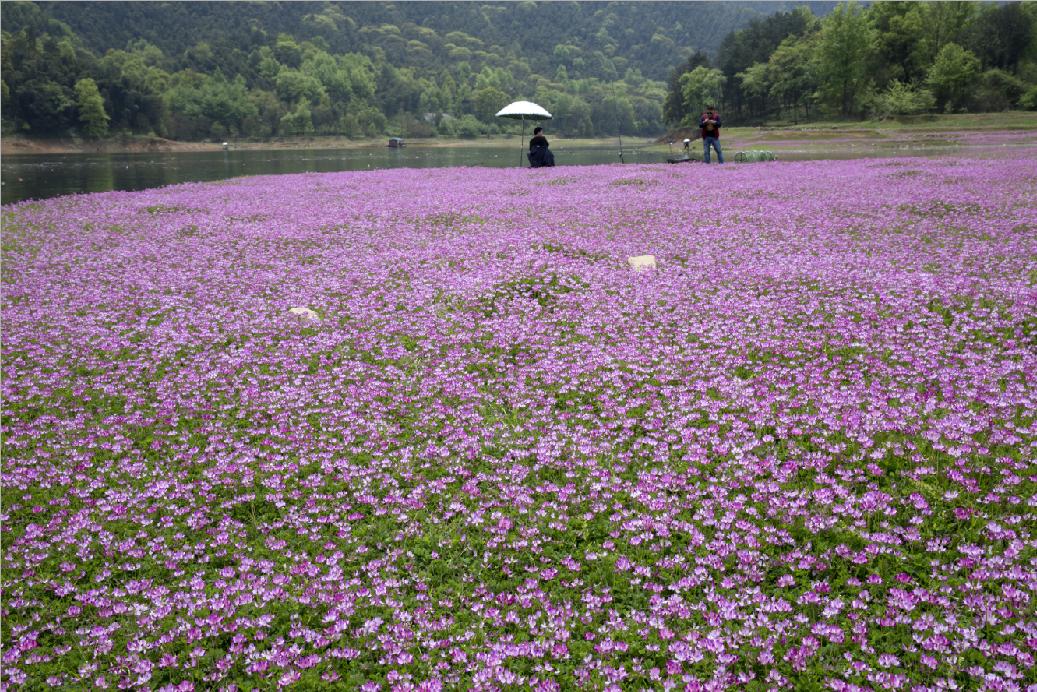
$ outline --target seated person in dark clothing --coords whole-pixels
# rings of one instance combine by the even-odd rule
[[[549,143],[547,139],[543,134],[543,127],[535,127],[534,134],[529,143],[529,152],[526,156],[530,162],[530,167],[534,168],[541,167],[553,167],[555,164],[553,153],[549,150]]]

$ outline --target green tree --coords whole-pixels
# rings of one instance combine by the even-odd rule
[[[386,62],[381,64],[381,68],[376,78],[378,100],[384,114],[390,118],[403,111],[414,113],[418,111],[423,88],[413,69],[407,68],[399,69]]]
[[[977,107],[984,111],[1003,111],[1016,106],[1026,89],[1025,83],[1013,74],[1001,69],[994,68],[986,71],[978,76],[978,89],[975,94]]]
[[[274,88],[278,74],[285,68],[279,63],[274,55],[273,50],[268,46],[262,46],[251,54],[250,58],[253,64],[253,68],[257,85],[268,89]]]
[[[339,125],[341,132],[350,137],[369,137],[386,134],[388,126],[388,122],[383,113],[374,106],[364,105],[352,108],[340,118]]]
[[[172,136],[187,138],[234,135],[243,134],[248,127],[256,127],[260,109],[249,93],[242,76],[229,81],[222,73],[207,75],[188,70],[175,74],[172,86],[166,94],[166,105],[168,113],[167,130]]]
[[[442,77],[438,87],[441,94],[440,100],[442,108],[447,112],[451,112],[456,108],[459,103],[458,94],[458,86],[452,75],[447,71]]]
[[[925,21],[923,13],[922,3],[910,2],[893,2],[888,0],[876,3],[868,9],[868,13],[876,31],[877,53],[882,56],[884,73],[881,77],[883,81],[894,79],[906,83],[916,82],[924,78],[927,63],[924,61],[922,41],[925,34]]]
[[[755,63],[736,75],[743,93],[748,100],[750,109],[760,113],[767,114],[767,99],[772,87],[771,82],[772,72],[766,63]]]
[[[1015,71],[1026,50],[1030,47],[1035,37],[1033,23],[1027,15],[1022,3],[1011,2],[1007,4],[984,7],[968,28],[968,45],[981,60],[984,66],[1002,69],[1008,72]]]
[[[949,112],[963,109],[968,105],[980,68],[980,61],[974,54],[955,43],[948,43],[940,50],[927,74],[926,82],[935,96],[937,106]]]
[[[370,59],[364,55],[356,53],[346,53],[337,57],[338,70],[348,75],[349,89],[353,98],[367,100],[371,99],[376,94],[376,70]]]
[[[979,3],[964,1],[950,1],[946,2],[930,2],[918,3],[922,26],[921,39],[919,44],[920,64],[927,66],[932,64],[943,47],[949,43],[964,45],[967,31],[978,10]]]
[[[187,67],[196,71],[205,73],[215,71],[218,67],[218,60],[210,44],[201,40],[184,53],[184,59]]]
[[[297,69],[287,68],[282,68],[275,81],[275,88],[279,97],[287,103],[295,103],[302,99],[306,99],[310,101],[318,101],[325,96],[327,92],[320,80],[313,76]]]
[[[597,136],[607,136],[627,134],[633,134],[635,130],[635,113],[633,105],[628,95],[617,90],[607,89],[603,87],[598,91],[596,98],[591,102],[591,114],[594,130],[593,134]]]
[[[10,16],[23,13],[32,27],[13,34],[4,31],[0,47],[3,81],[9,88],[3,102],[3,121],[9,127],[36,133],[62,133],[78,126],[75,107],[74,83],[96,66],[93,57],[84,51],[66,27],[56,22],[46,20],[38,8],[28,3],[8,3],[3,5],[5,30]]]
[[[283,33],[278,35],[273,50],[274,56],[278,62],[290,68],[298,68],[302,60],[302,50],[293,36]]]
[[[321,85],[328,97],[340,103],[347,104],[353,97],[352,84],[348,70],[341,69],[336,58],[321,49],[310,50],[301,65],[300,72],[307,77],[311,78]],[[290,89],[297,92],[294,96],[289,96],[287,100],[293,100],[304,94],[310,98],[319,98],[320,94],[314,83],[310,81],[305,84],[293,85]],[[295,74],[286,69],[283,74]]]
[[[728,80],[719,69],[700,66],[689,72],[682,75],[679,80],[685,115],[685,122],[690,122],[704,106],[719,103],[722,99],[724,86]]]
[[[100,91],[106,96],[106,109],[111,117],[111,126],[115,129],[144,132],[161,130],[165,115],[165,95],[170,83],[170,74],[153,63],[154,57],[152,51],[134,52],[111,50],[99,62],[96,78]]]
[[[285,108],[274,92],[258,89],[249,90],[248,97],[254,108],[255,115],[244,120],[242,124],[242,134],[251,137],[269,137],[276,134],[281,118],[285,113]]]
[[[815,58],[821,99],[832,111],[846,117],[860,113],[869,88],[871,84],[872,60],[876,43],[873,29],[865,13],[854,3],[840,4],[822,23]]]
[[[84,133],[89,137],[100,138],[107,134],[110,117],[105,111],[103,99],[94,80],[89,78],[85,78],[75,82],[76,104],[79,120],[82,124]]]
[[[791,108],[793,119],[797,119],[800,107],[805,117],[809,117],[812,95],[817,88],[818,83],[811,58],[815,50],[816,37],[812,35],[803,37],[790,36],[781,43],[768,60],[768,72],[771,98],[776,100],[785,108]]]
[[[502,90],[493,86],[485,86],[475,90],[471,96],[472,106],[476,117],[482,120],[489,121],[494,117],[495,113],[508,104],[510,101],[508,94]]]
[[[54,133],[59,132],[71,124],[69,114],[74,112],[75,103],[70,90],[55,82],[38,78],[21,85],[16,96],[22,116],[33,132],[46,133]]]
[[[487,131],[487,126],[473,115],[466,114],[459,118],[450,121],[446,127],[445,132],[451,136],[466,138],[474,138]]]
[[[1037,110],[1037,85],[1036,85],[1029,88],[1020,98],[1020,106],[1027,110]]]
[[[885,91],[877,96],[873,105],[873,113],[880,118],[888,118],[897,116],[921,114],[930,110],[935,106],[935,99],[929,90],[915,88],[909,85],[894,79]]]
[[[698,51],[689,57],[685,63],[671,72],[667,85],[666,95],[662,109],[663,118],[668,123],[675,124],[681,121],[686,114],[683,94],[680,85],[680,79],[682,75],[693,70],[698,67],[709,67],[709,57],[704,53]]]
[[[255,105],[249,98],[249,94],[244,80],[240,75],[232,80],[227,79],[218,71],[215,76],[207,80],[202,95],[203,116],[209,121],[220,124],[226,133],[237,135],[242,132],[244,123],[256,117],[258,113]]]
[[[302,98],[293,111],[283,116],[280,121],[280,133],[286,135],[299,135],[312,134],[314,130],[312,119],[312,114],[308,99]]]
[[[561,132],[574,136],[590,136],[594,132],[591,106],[584,98],[559,90],[553,85],[546,84],[538,88],[534,96],[536,102],[544,106],[552,115],[551,127],[552,131]]]
[[[789,36],[803,36],[815,32],[817,21],[808,9],[804,7],[790,12],[779,12],[768,17],[750,22],[748,27],[730,33],[724,38],[717,56],[717,65],[728,79],[725,95],[725,108],[733,110],[735,114],[743,116],[758,116],[762,114],[754,113],[741,90],[741,84],[736,75],[756,63],[767,63],[772,52]]]
[[[657,93],[647,92],[645,96],[633,95],[629,98],[635,115],[631,133],[639,135],[651,135],[657,133],[662,114],[661,104],[664,94],[660,82]]]
[[[303,26],[314,35],[322,37],[338,52],[344,50],[355,38],[357,24],[354,19],[346,15],[341,6],[332,5],[323,7],[319,13],[306,15],[302,18]]]
[[[476,75],[475,82],[475,89],[494,88],[503,91],[508,91],[512,89],[513,76],[504,68],[495,68],[490,66],[486,66]]]

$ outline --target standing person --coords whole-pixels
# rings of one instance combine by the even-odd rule
[[[719,163],[723,165],[724,161],[722,151],[719,139],[720,135],[721,119],[719,114],[716,109],[715,105],[708,105],[706,109],[702,114],[700,118],[699,125],[703,141],[704,153],[704,162],[708,164],[711,160],[710,146],[715,149]]]
[[[549,143],[546,137],[543,133],[543,128],[538,126],[533,131],[534,135],[529,142],[529,153],[526,155],[530,163],[530,167],[553,167],[555,164],[553,154],[549,148]]]

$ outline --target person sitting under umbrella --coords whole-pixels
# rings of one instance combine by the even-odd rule
[[[534,134],[529,143],[529,151],[527,155],[531,168],[546,167],[553,167],[555,164],[553,153],[549,150],[549,143],[546,137],[543,133],[543,127],[535,127],[533,134]]]

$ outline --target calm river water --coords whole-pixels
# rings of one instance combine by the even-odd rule
[[[215,180],[248,175],[378,169],[402,167],[418,168],[456,166],[519,167],[520,152],[516,142],[516,147],[426,147],[410,145],[402,149],[379,147],[352,149],[292,150],[238,150],[207,152],[112,154],[9,155],[0,162],[2,203],[6,204],[26,199],[39,199],[69,194],[115,190],[137,190],[184,182]],[[618,147],[580,147],[567,150],[564,146],[553,147],[559,165],[580,165],[619,162]],[[656,151],[651,153],[624,147],[624,161],[631,163],[662,162],[665,157]]]
[[[403,167],[422,168],[458,166],[519,167],[521,154],[517,140],[514,146],[480,146],[434,147],[411,144],[401,150],[380,146],[346,149],[288,150],[239,150],[204,152],[114,154],[6,155],[0,162],[2,204],[71,194],[115,190],[138,190],[184,182],[216,180],[249,175],[379,169]],[[871,157],[876,156],[928,156],[952,154],[996,158],[1005,147],[1037,148],[1037,131],[1026,130],[994,133],[911,132],[851,137],[811,137],[766,143],[747,141],[740,144],[745,150],[760,147],[773,150],[780,160]],[[552,146],[559,166],[619,163],[618,145],[566,147],[564,140]],[[657,147],[650,149],[626,145],[623,160],[627,163],[663,163],[669,153]],[[739,144],[728,139],[724,146],[726,156],[732,160]],[[700,152],[697,141],[692,154]]]

